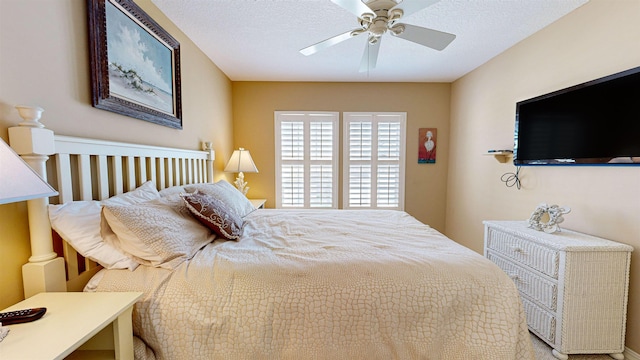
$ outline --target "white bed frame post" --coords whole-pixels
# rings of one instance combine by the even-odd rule
[[[213,162],[215,158],[215,151],[214,153],[212,142],[208,141],[204,141],[206,142],[202,142],[202,149],[208,153],[208,158],[206,161],[207,177],[207,181],[213,183],[214,181],[213,177],[214,177],[214,166]]]
[[[53,249],[52,234],[47,211],[48,198],[27,200],[29,225],[30,229],[31,255],[27,264],[23,265],[23,282],[25,299],[41,292],[66,291],[66,283],[64,259],[57,256]],[[16,127],[9,128],[10,145],[22,158],[26,162],[46,181],[46,162],[51,154],[55,153],[54,132],[44,128],[44,125],[38,122],[43,110],[36,107],[16,106],[21,117],[25,120]]]

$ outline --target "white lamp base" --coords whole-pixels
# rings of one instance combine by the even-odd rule
[[[236,187],[242,194],[246,196],[247,191],[248,193],[249,187],[247,186],[247,182],[244,181],[244,176],[243,172],[239,172],[237,177],[234,183]]]

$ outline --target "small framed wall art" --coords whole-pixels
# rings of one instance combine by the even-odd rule
[[[180,67],[180,44],[131,0],[88,0],[88,13],[93,107],[118,113],[173,128],[182,129]]]
[[[419,128],[418,151],[418,163],[436,163],[437,136],[437,128]]]

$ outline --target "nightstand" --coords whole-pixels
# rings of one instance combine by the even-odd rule
[[[133,305],[143,294],[139,292],[116,292],[112,293],[102,292],[93,293],[81,292],[53,292],[37,294],[2,311],[3,312],[29,308],[46,307],[47,311],[41,319],[28,323],[9,325],[10,332],[0,344],[0,359],[65,359],[88,359],[92,358],[109,359],[133,359],[133,344],[132,315]]]
[[[253,205],[256,209],[263,209],[265,205],[266,201],[266,199],[249,199]]]

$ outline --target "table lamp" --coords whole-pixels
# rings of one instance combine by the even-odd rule
[[[21,158],[11,149],[7,143],[0,139],[0,204],[4,204],[58,195],[58,192],[54,189],[46,182]]]
[[[254,163],[252,159],[249,151],[243,148],[238,148],[240,149],[234,151],[228,163],[224,170],[226,172],[232,172],[239,173],[234,183],[238,190],[242,192],[245,196],[249,189],[249,188],[244,180],[244,172],[251,173],[258,173],[258,170]]]

